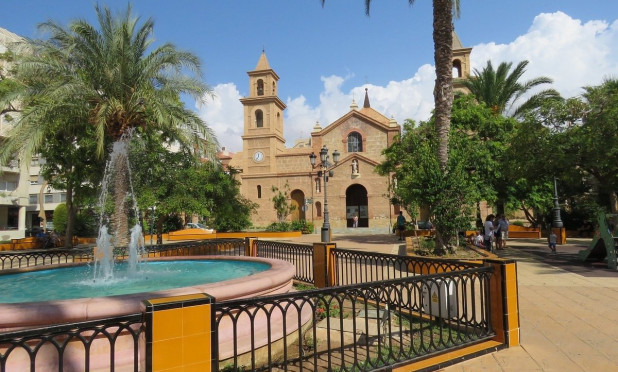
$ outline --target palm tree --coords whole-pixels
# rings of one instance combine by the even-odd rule
[[[96,143],[96,155],[101,158],[106,156],[112,142],[119,141],[132,131],[159,131],[171,143],[175,142],[181,146],[203,146],[206,142],[209,155],[213,154],[217,144],[214,134],[195,113],[185,108],[180,95],[201,99],[211,91],[201,80],[200,63],[197,57],[191,53],[179,50],[167,43],[150,51],[154,23],[150,18],[141,24],[132,14],[130,5],[115,18],[107,7],[101,9],[97,4],[95,8],[99,29],[82,20],[73,21],[66,28],[51,21],[42,24],[38,27],[51,35],[48,41],[29,40],[23,45],[21,57],[17,64],[16,79],[24,85],[20,88],[24,111],[10,134],[10,140],[0,151],[0,162],[15,153],[26,160],[39,151],[52,123],[64,122],[66,127],[92,126]],[[116,162],[115,210],[112,224],[120,243],[126,242],[128,234],[128,217],[124,211],[124,197],[128,188],[126,162]]]
[[[436,73],[436,79],[433,92],[434,98],[434,116],[435,128],[438,138],[436,154],[442,173],[446,172],[449,156],[448,150],[449,146],[449,137],[453,96],[452,57],[453,29],[453,16],[459,17],[460,11],[459,0],[433,0],[433,25],[434,57]],[[437,237],[437,249],[442,249],[446,242],[443,240],[444,232],[441,223],[436,223]],[[371,0],[365,0],[366,14],[369,15]],[[409,0],[409,5],[413,4],[415,0]]]
[[[553,89],[547,89],[533,95],[515,109],[513,110],[514,105],[524,94],[528,93],[531,89],[544,84],[550,84],[554,81],[548,77],[538,77],[524,82],[520,82],[522,76],[525,72],[529,61],[525,60],[518,63],[516,67],[511,71],[512,63],[502,62],[495,71],[490,60],[481,71],[474,69],[474,76],[465,81],[464,84],[476,98],[478,101],[483,102],[497,114],[506,114],[512,111],[512,117],[520,117],[524,112],[539,106],[542,101],[548,99],[560,99],[559,93]]]

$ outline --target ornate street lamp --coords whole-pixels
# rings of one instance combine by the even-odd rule
[[[563,223],[561,219],[561,214],[558,195],[557,190],[557,186],[556,177],[554,177],[554,200],[553,217],[552,226],[555,228],[561,228],[563,227]]]
[[[338,163],[340,154],[336,149],[332,154],[333,163],[329,162],[328,148],[324,145],[320,151],[320,163],[316,163],[317,157],[314,152],[309,156],[311,165],[313,169],[320,168],[318,172],[318,177],[323,177],[324,197],[324,222],[321,231],[321,242],[326,243],[330,243],[330,227],[328,205],[328,198],[327,189],[328,179],[334,175],[332,168]]]

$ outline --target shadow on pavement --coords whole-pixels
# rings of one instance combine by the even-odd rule
[[[607,267],[607,262],[598,261],[596,262],[590,261],[582,262],[578,257],[579,250],[587,249],[587,245],[581,245],[569,244],[557,246],[557,253],[552,253],[548,247],[543,244],[537,243],[525,245],[518,244],[510,247],[505,251],[499,251],[499,257],[510,258],[519,260],[526,259],[517,253],[524,252],[534,255],[536,260],[540,261],[549,265],[586,277],[618,277],[618,271],[612,270]]]

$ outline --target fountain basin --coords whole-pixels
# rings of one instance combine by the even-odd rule
[[[295,267],[286,261],[258,258],[207,256],[196,258],[183,258],[183,260],[231,260],[261,262],[269,264],[271,269],[249,276],[215,283],[201,284],[177,288],[122,295],[36,302],[10,303],[0,304],[0,332],[50,325],[99,319],[137,313],[141,312],[141,301],[145,299],[200,293],[206,293],[214,297],[218,301],[267,295],[288,292],[292,287],[292,279],[295,273]],[[46,268],[30,268],[5,271],[9,273],[24,272],[50,269]],[[164,257],[147,260],[150,261],[177,261],[179,257]],[[73,266],[71,265],[60,265],[56,267]],[[249,279],[252,285],[246,285]]]
[[[265,263],[271,266],[268,270],[240,278],[215,283],[201,284],[171,289],[105,297],[96,297],[50,301],[0,304],[0,332],[42,327],[60,324],[100,319],[138,313],[142,312],[142,300],[201,293],[212,295],[219,302],[224,300],[254,297],[289,292],[292,288],[295,266],[285,261],[273,259],[238,257],[203,256],[198,258],[182,258],[182,260],[205,260],[248,261]],[[276,324],[272,326],[264,319],[256,319],[253,323],[256,347],[262,347],[268,344],[269,337],[282,338],[283,322],[289,323],[286,331],[292,334],[297,328],[298,317],[290,312],[287,320],[279,311],[275,311],[271,320],[275,320]],[[122,331],[114,341],[114,367],[116,371],[132,371],[135,361],[134,352],[135,342],[130,331]],[[110,371],[110,342],[104,335],[98,335],[90,344],[89,365],[91,371]],[[64,371],[82,371],[86,362],[84,354],[84,347],[81,341],[75,340],[68,343],[64,352],[63,365]],[[57,371],[59,363],[58,350],[49,344],[45,344],[37,351],[35,365],[38,372]],[[230,322],[226,318],[218,327],[219,355],[223,360],[233,354],[234,335]],[[22,349],[17,349],[11,351],[6,360],[7,370],[27,370],[31,364],[30,356]],[[145,355],[143,333],[140,339],[138,362],[143,367]],[[246,330],[251,328],[251,319],[243,318],[236,323],[238,329]],[[250,335],[247,340],[241,340],[241,346],[236,352],[245,353],[251,350]],[[303,324],[311,319],[311,310],[307,307],[302,310]],[[148,261],[179,261],[178,257],[152,258]],[[9,350],[9,345],[0,345],[0,354],[5,355]],[[11,273],[29,271],[33,269],[6,270]]]

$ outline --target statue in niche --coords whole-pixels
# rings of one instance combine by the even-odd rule
[[[355,158],[352,162],[352,173],[354,174],[358,174],[359,169],[358,168],[358,162]]]

